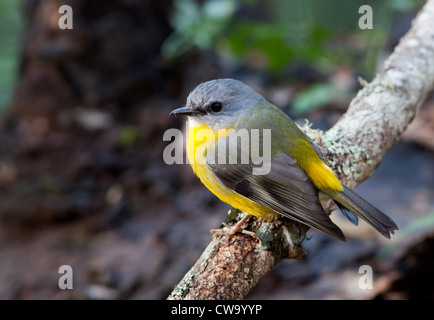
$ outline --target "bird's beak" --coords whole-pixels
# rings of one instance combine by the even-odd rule
[[[201,113],[197,110],[196,110],[189,106],[185,106],[174,110],[169,114],[172,116],[192,116],[200,114]]]

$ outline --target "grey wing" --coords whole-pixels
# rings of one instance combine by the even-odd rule
[[[253,175],[252,172],[254,165],[250,164],[228,164],[208,165],[215,176],[223,185],[248,199],[267,207],[284,216],[329,234],[344,241],[345,237],[340,229],[334,224],[323,210],[318,198],[318,190],[308,178],[306,173],[296,164],[296,160],[288,154],[283,154],[279,158],[271,160],[271,165],[270,172],[265,175]]]

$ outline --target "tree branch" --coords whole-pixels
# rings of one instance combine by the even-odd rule
[[[352,101],[347,111],[333,127],[326,132],[311,129],[306,126],[302,129],[321,147],[328,162],[345,185],[352,188],[369,177],[378,166],[387,150],[397,142],[401,134],[414,117],[427,95],[434,88],[434,0],[430,0],[425,5],[413,22],[411,29],[402,39],[373,81],[365,86]],[[299,259],[304,257],[305,252],[301,245],[307,228],[297,223],[279,217],[272,221],[267,221],[252,217],[248,226],[262,239],[262,242],[249,236],[238,234],[214,238],[196,263],[175,288],[168,298],[176,300],[187,299],[242,299],[275,264],[284,258]]]

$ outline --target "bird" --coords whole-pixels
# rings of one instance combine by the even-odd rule
[[[241,223],[251,215],[265,219],[280,215],[345,241],[345,236],[341,229],[332,221],[321,205],[320,199],[331,199],[350,222],[357,226],[359,217],[364,220],[385,237],[390,239],[398,227],[392,219],[342,183],[326,162],[319,148],[296,124],[286,113],[241,81],[227,78],[202,82],[189,93],[185,105],[172,111],[171,116],[188,116],[188,135],[186,145],[188,158],[194,172],[205,186],[222,201],[248,214],[227,234],[232,234],[242,230]],[[250,149],[256,146],[261,150],[269,150],[270,155],[268,172],[264,174],[253,174],[258,167],[254,160]],[[246,149],[247,143],[230,138],[232,134],[242,130],[252,132],[256,130],[263,131],[262,138],[257,144],[250,143]],[[265,131],[269,130],[271,139],[265,140]],[[197,137],[200,132],[202,137]]]

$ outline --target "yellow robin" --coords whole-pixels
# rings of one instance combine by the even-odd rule
[[[274,215],[279,214],[331,235],[345,241],[345,236],[339,227],[333,223],[320,204],[320,198],[332,199],[344,214],[353,224],[357,225],[359,216],[388,239],[398,227],[390,218],[340,182],[334,173],[325,162],[318,148],[298,127],[286,114],[248,86],[239,81],[231,79],[218,79],[202,83],[189,94],[186,105],[171,112],[175,116],[188,116],[187,154],[194,172],[206,187],[220,199],[234,207],[249,214],[266,219]],[[272,138],[267,142],[263,139],[256,144],[252,143],[246,148],[235,139],[229,139],[231,133],[242,130],[253,131],[269,129]],[[269,169],[266,174],[254,174],[254,169],[258,167],[252,159],[251,148],[256,147],[260,150],[265,150],[263,143],[269,143],[270,158]],[[220,150],[227,150],[225,161],[215,161]],[[197,139],[197,132],[207,130],[206,138]],[[229,150],[235,150],[235,159],[230,159]],[[239,223],[233,232],[239,231]],[[242,161],[244,157],[250,161]]]

